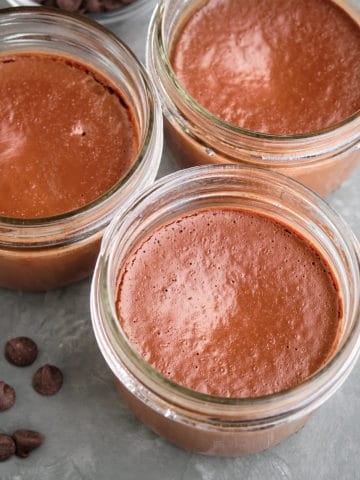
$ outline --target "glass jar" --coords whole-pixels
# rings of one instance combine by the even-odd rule
[[[199,1],[160,0],[152,18],[149,30],[147,46],[147,64],[150,75],[156,83],[162,104],[165,124],[165,138],[177,162],[184,167],[207,164],[235,164],[268,168],[296,179],[321,195],[327,195],[338,187],[349,176],[360,160],[360,111],[334,127],[317,132],[301,135],[278,136],[249,131],[223,121],[206,110],[191,97],[178,81],[169,61],[169,51],[174,34],[190,7]],[[352,0],[343,0],[341,4],[360,26],[360,17],[359,4]]]
[[[69,57],[91,66],[111,81],[124,95],[132,106],[138,126],[140,141],[139,151],[131,169],[123,178],[101,197],[77,210],[54,217],[29,220],[0,217],[0,287],[35,290],[41,290],[62,286],[88,276],[93,270],[104,230],[119,207],[134,193],[153,183],[161,161],[163,134],[161,108],[151,83],[144,69],[131,52],[112,34],[93,22],[66,14],[36,7],[32,8],[17,8],[0,11],[0,54],[27,52],[55,54]]]
[[[111,11],[88,14],[87,15],[90,19],[94,20],[106,26],[110,27],[118,25],[132,17],[138,16],[150,11],[152,7],[150,0],[135,0],[134,2],[121,8],[117,9]],[[40,7],[39,3],[35,0],[7,0],[10,6],[16,7],[27,6]]]
[[[308,189],[286,177],[266,170],[229,165],[225,166],[213,165],[183,170],[162,179],[123,207],[106,232],[93,278],[91,297],[91,310],[93,326],[99,347],[116,380],[119,391],[137,416],[153,430],[179,446],[204,454],[232,456],[253,453],[275,445],[303,426],[314,411],[319,407],[341,386],[353,367],[360,351],[360,248],[355,236],[339,216],[322,200]],[[206,395],[181,387],[164,377],[142,359],[130,345],[116,316],[115,300],[118,276],[133,250],[157,228],[188,212],[213,206],[238,207],[264,214],[290,226],[308,240],[327,260],[338,280],[344,308],[344,323],[336,350],[325,366],[299,386],[280,393],[253,399],[220,398]]]

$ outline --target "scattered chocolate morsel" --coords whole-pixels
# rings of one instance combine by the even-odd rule
[[[15,453],[16,449],[15,443],[12,437],[8,435],[0,433],[0,462],[8,459]]]
[[[57,6],[60,8],[70,12],[75,12],[80,9],[82,1],[83,0],[57,0]]]
[[[71,12],[86,13],[93,13],[104,12],[123,8],[137,0],[38,0],[40,4],[46,6],[57,7],[64,10]]]
[[[27,337],[17,337],[6,342],[5,348],[5,355],[7,359],[11,364],[22,367],[31,365],[36,359],[38,354],[38,348],[35,342],[31,339]]]
[[[101,0],[87,0],[86,5],[86,12],[93,13],[101,12],[102,11],[102,7]]]
[[[0,381],[0,412],[3,412],[10,409],[15,403],[16,399],[16,393],[13,387],[2,381]]]
[[[49,396],[56,394],[60,389],[63,383],[63,375],[60,369],[55,366],[46,364],[37,370],[33,377],[32,383],[34,390],[38,393],[42,395]]]
[[[44,439],[43,435],[38,432],[29,430],[18,430],[13,433],[12,437],[15,443],[16,447],[16,452],[15,452],[18,457],[24,458],[28,457],[31,452],[36,449],[42,445]]]
[[[105,12],[106,11],[110,11],[115,10],[119,8],[119,4],[118,0],[102,0],[102,6]],[[128,2],[123,1],[122,3],[124,7]],[[130,3],[132,3],[131,1]]]

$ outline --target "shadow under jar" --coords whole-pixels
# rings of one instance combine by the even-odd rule
[[[236,456],[258,452],[280,442],[301,428],[315,411],[339,388],[349,374],[359,356],[360,340],[359,292],[360,284],[359,245],[350,229],[328,205],[314,194],[289,178],[264,170],[229,165],[198,167],[178,172],[162,179],[137,197],[133,203],[124,206],[107,231],[94,274],[91,295],[91,311],[93,326],[99,347],[114,376],[119,390],[133,412],[150,428],[178,446],[208,455]],[[239,209],[272,219],[300,235],[326,262],[333,276],[341,303],[341,321],[334,348],[323,364],[307,378],[302,379],[296,386],[261,396],[216,396],[186,387],[151,365],[134,345],[138,338],[134,335],[130,341],[120,317],[119,283],[133,267],[141,277],[136,260],[139,251],[140,269],[148,261],[141,256],[150,248],[147,240],[166,225],[171,225],[162,238],[168,247],[173,241],[171,230],[178,220],[198,212],[213,208],[225,210]],[[158,293],[148,277],[142,280],[142,287],[124,301],[131,306],[140,300],[148,307],[147,299],[161,297],[161,308],[153,312],[155,317],[171,307],[181,324],[191,302],[187,294],[192,288],[195,301],[210,293],[210,309],[214,298],[210,274],[202,292],[199,278],[191,285],[192,275],[208,263],[208,255],[201,265],[196,254],[191,259],[191,253],[195,247],[188,230],[176,233],[174,238],[188,238],[189,245],[182,244],[180,256],[189,252],[192,265],[176,273],[181,281]],[[171,265],[177,265],[177,256],[168,262],[169,253],[166,246],[163,258],[159,247],[159,257],[164,259],[164,266],[160,263],[155,273],[150,257],[150,276],[158,275],[160,283]],[[185,344],[199,327],[199,315],[186,319],[183,336]],[[169,340],[162,336],[161,327],[173,329],[167,318],[158,320],[152,335],[166,346]],[[174,359],[187,354],[194,369],[201,357],[194,357],[193,349],[186,354],[177,345],[171,344]],[[141,339],[151,352],[148,333],[153,328],[143,325]],[[209,246],[223,241],[210,225],[209,234]],[[218,284],[219,306],[221,312],[225,285]],[[128,321],[135,327],[143,322],[143,317],[135,316]],[[209,310],[202,320],[211,322],[215,314]],[[213,330],[204,326],[206,339],[213,338]],[[194,344],[196,348],[201,348],[202,339],[201,334]],[[166,297],[168,289],[174,293],[173,302]],[[224,237],[223,256],[229,254]],[[312,278],[299,280],[309,286]],[[279,287],[277,295],[280,301],[283,290]],[[157,236],[152,244],[163,243]],[[227,277],[228,271],[216,275]],[[231,340],[228,336],[227,346],[231,348]],[[201,389],[206,387],[206,374]],[[214,362],[214,353],[207,363]],[[290,353],[285,349],[285,357]],[[199,244],[207,245],[205,240]]]
[[[95,96],[104,91],[113,97],[112,102],[127,111],[131,110],[138,138],[137,145],[126,169],[119,173],[114,182],[87,203],[81,203],[66,211],[57,210],[55,214],[28,216],[15,218],[13,214],[0,217],[0,287],[30,290],[43,290],[63,286],[84,278],[91,274],[95,264],[104,230],[119,207],[135,192],[153,183],[157,173],[162,153],[162,122],[161,109],[148,76],[136,58],[114,35],[90,21],[80,19],[71,15],[40,8],[16,8],[0,11],[0,60],[6,58],[10,63],[20,58],[49,59],[62,68],[63,64],[84,77],[84,84],[73,83],[76,98],[77,89],[84,90],[87,84]],[[76,150],[68,152],[68,171],[62,171],[62,153],[57,152],[59,159],[56,172],[51,171],[52,158],[39,159],[39,177],[49,191],[58,190],[57,179],[63,179],[66,184],[66,174],[79,179],[79,188],[86,175],[90,187],[99,173],[87,175],[87,157],[83,154],[83,173],[76,168],[77,154]],[[23,130],[12,122],[12,113],[3,118],[2,140],[5,148],[10,137],[6,133],[22,138]],[[89,132],[81,131],[81,116],[77,123],[61,127],[72,136],[90,140],[94,126],[88,119]],[[32,180],[21,176],[28,188],[16,195],[20,203],[22,194],[25,207],[30,201]],[[110,142],[123,133],[117,129],[116,133],[105,132]],[[91,106],[89,110],[96,126],[97,107]],[[47,141],[51,146],[52,140],[46,137],[47,125],[43,125],[44,131],[44,142],[40,142],[40,147]],[[27,175],[27,158],[23,158],[25,175]],[[6,147],[0,154],[5,163]],[[99,171],[103,172],[106,166],[99,164]],[[93,155],[94,144],[89,150],[89,156]],[[50,98],[48,104],[48,111],[53,106]],[[118,151],[120,165],[123,153]],[[67,110],[64,114],[65,119],[71,113]],[[101,98],[97,108],[102,109]],[[4,196],[5,204],[11,205]],[[117,147],[111,149],[117,154]],[[38,121],[36,112],[34,122]],[[45,210],[51,213],[51,208]]]
[[[224,104],[228,114],[236,91],[236,77],[247,79],[251,94],[273,87],[271,81],[267,85],[265,76],[276,74],[278,83],[276,95],[286,104],[289,84],[293,85],[296,96],[297,78],[289,79],[287,84],[280,86],[286,76],[278,73],[287,68],[291,71],[292,65],[284,66],[274,65],[271,70],[259,73],[260,79],[254,79],[254,69],[270,61],[267,41],[262,39],[262,28],[249,30],[246,38],[229,36],[228,27],[221,29],[223,13],[215,11],[218,4],[233,4],[237,8],[234,1],[212,2],[214,13],[210,10],[201,17],[201,12],[209,1],[160,1],[153,15],[149,30],[147,46],[147,65],[151,76],[156,82],[163,108],[165,127],[165,138],[177,162],[184,167],[208,164],[225,164],[232,163],[248,166],[256,166],[273,170],[296,179],[321,195],[326,195],[335,190],[348,177],[359,162],[360,156],[360,114],[358,105],[348,116],[322,128],[310,131],[280,133],[254,130],[224,119],[220,113],[215,114],[205,108],[203,102],[189,93],[189,88],[197,89],[200,96],[209,95],[210,103],[223,95],[219,81],[226,85],[225,64],[229,67],[229,81],[234,92]],[[201,11],[197,18],[200,23],[212,15],[217,17],[208,24],[210,39],[204,34],[198,42],[208,49],[201,60],[203,70],[198,69],[199,82],[191,78],[188,89],[174,71],[174,52],[181,38],[184,27],[197,10]],[[360,48],[360,21],[359,4],[353,0],[339,1],[319,0],[320,8],[327,8],[329,3],[342,18],[343,14],[339,7],[346,11],[345,24],[349,23],[354,37],[358,34],[357,48]],[[336,102],[329,99],[325,107],[326,90],[317,90],[316,81],[326,76],[319,70],[319,76],[314,78],[314,87],[306,83],[309,74],[303,72],[304,84],[315,103],[320,105],[319,109],[336,108],[335,104],[342,104],[341,96]],[[257,113],[260,124],[273,114],[272,102],[276,102],[275,93],[264,92],[267,107],[251,106],[245,115]],[[182,57],[183,53],[189,54],[187,45],[188,37],[184,38],[184,50],[178,51],[178,59],[183,60],[182,74],[197,70],[197,58]],[[292,8],[303,6],[303,15],[311,16],[313,22],[317,22],[321,31],[321,24],[311,10],[314,5],[310,2],[309,7],[289,1],[277,3],[280,9],[287,5]],[[298,56],[306,61],[307,45],[294,46],[292,57],[295,63]],[[269,26],[270,33],[278,27],[279,41],[292,41],[292,36],[285,37],[286,25],[279,26],[279,18],[275,27]],[[323,32],[319,32],[319,38],[311,43],[314,47],[313,67],[306,67],[315,71],[319,63],[316,58]],[[331,64],[331,54],[325,58],[329,63],[324,67],[329,75],[335,77],[339,74],[337,63]],[[286,42],[279,51],[274,47],[273,55],[280,55],[276,61],[286,61]],[[293,101],[294,119],[301,116],[301,99]],[[359,58],[355,56],[354,62],[347,60],[354,72],[360,69]],[[225,40],[222,46],[211,37],[223,31]],[[228,61],[229,53],[234,48],[240,49],[235,59]],[[256,3],[244,0],[244,4],[256,9]],[[244,22],[233,22],[234,32]],[[263,21],[268,23],[276,20],[265,15]],[[352,92],[359,91],[358,84],[351,85]],[[327,32],[335,43],[334,33]],[[194,20],[192,27],[199,28]],[[233,108],[243,108],[242,103]],[[306,24],[302,30],[306,36]],[[354,73],[357,82],[360,75]],[[192,46],[197,43],[191,38]],[[237,90],[243,90],[243,83]],[[336,87],[331,95],[336,95]],[[279,115],[280,123],[284,116]],[[268,126],[273,126],[269,119]],[[327,39],[322,41],[326,46]]]

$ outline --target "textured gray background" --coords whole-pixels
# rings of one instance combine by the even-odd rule
[[[347,382],[319,411],[304,429],[279,446],[251,457],[231,459],[210,458],[193,454],[174,447],[151,432],[135,418],[116,393],[109,371],[98,351],[91,328],[89,308],[89,280],[67,288],[40,294],[30,294],[0,290],[0,351],[6,339],[18,335],[29,335],[39,343],[40,355],[35,365],[22,369],[10,366],[0,357],[0,380],[6,380],[17,389],[18,399],[15,407],[0,416],[0,430],[11,432],[19,428],[40,429],[46,436],[45,444],[26,461],[15,458],[0,464],[0,480],[116,480],[231,480],[235,479],[258,480],[360,480],[360,363],[356,367]],[[343,215],[360,239],[360,168],[330,199],[331,204]],[[31,388],[31,377],[36,368],[47,361],[62,367],[65,375],[64,387],[58,395],[52,398],[39,397]],[[115,31],[142,57],[147,18],[143,18]],[[165,152],[161,175],[175,168]]]

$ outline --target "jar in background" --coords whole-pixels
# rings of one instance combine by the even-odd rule
[[[32,52],[66,56],[92,67],[119,88],[133,109],[139,132],[139,149],[131,170],[105,194],[81,208],[58,216],[29,220],[0,217],[0,287],[33,290],[42,290],[63,286],[88,276],[93,270],[104,230],[119,207],[134,193],[153,183],[161,160],[163,135],[161,109],[149,78],[138,60],[114,35],[90,21],[52,10],[37,8],[16,8],[0,11],[0,54]]]
[[[119,390],[131,409],[147,425],[156,432],[177,445],[202,454],[232,456],[254,453],[277,444],[302,427],[313,413],[337,390],[348,376],[358,357],[360,348],[360,251],[358,242],[348,226],[323,200],[293,180],[266,170],[229,165],[201,167],[180,171],[162,179],[122,207],[107,231],[94,274],[91,295],[91,311],[93,326],[99,347],[115,378]],[[343,325],[336,350],[320,370],[297,387],[265,397],[241,399],[213,397],[184,388],[164,377],[141,358],[126,338],[117,317],[115,304],[119,273],[134,250],[156,229],[187,213],[216,206],[252,210],[288,225],[307,239],[325,258],[337,278],[343,303]]]
[[[118,9],[115,9],[110,11],[86,14],[89,18],[98,22],[108,27],[118,25],[132,17],[139,16],[149,12],[153,6],[150,0],[134,0],[133,2]],[[10,6],[16,7],[27,6],[31,7],[40,6],[39,2],[35,0],[7,0]]]
[[[321,195],[326,195],[338,188],[360,161],[360,111],[339,124],[321,131],[308,134],[280,136],[259,133],[240,128],[223,121],[206,110],[189,95],[177,79],[169,61],[169,51],[175,33],[189,10],[198,1],[160,0],[152,18],[149,30],[147,48],[147,64],[150,75],[155,82],[162,102],[165,124],[165,137],[176,160],[182,166],[190,166],[208,164],[225,164],[234,163],[240,165],[268,168],[296,179]],[[360,26],[359,4],[352,0],[345,0],[340,4]]]

